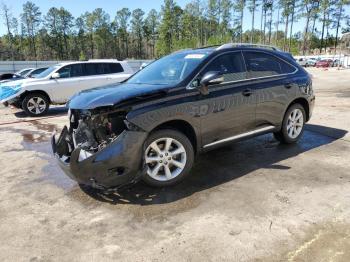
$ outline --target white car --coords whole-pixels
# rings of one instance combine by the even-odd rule
[[[300,58],[296,59],[296,62],[301,66],[306,67],[307,65],[307,59],[305,58]]]
[[[65,104],[74,94],[84,90],[91,89],[96,87],[120,82],[130,77],[133,73],[133,71],[126,61],[108,60],[90,60],[88,61],[63,63],[50,67],[34,78],[7,82],[0,85],[0,103],[12,104],[23,109],[29,116],[40,116],[46,114],[50,104]]]

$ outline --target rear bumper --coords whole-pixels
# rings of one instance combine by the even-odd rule
[[[308,120],[310,120],[311,119],[315,104],[315,95],[313,95],[308,98],[309,106],[309,113]]]
[[[122,186],[134,182],[138,180],[142,173],[142,169],[141,165],[142,161],[142,147],[147,135],[145,132],[133,131],[125,131],[120,134],[117,139],[102,150],[84,159],[80,156],[84,151],[79,148],[74,149],[70,156],[59,155],[57,148],[62,146],[65,143],[67,143],[68,133],[66,128],[61,134],[57,142],[54,134],[51,140],[53,152],[58,163],[67,176],[81,184],[88,185],[97,188],[109,188]]]

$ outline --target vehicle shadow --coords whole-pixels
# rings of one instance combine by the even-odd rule
[[[153,188],[148,186],[141,182],[131,187],[115,192],[106,192],[98,190],[81,187],[83,191],[96,200],[113,204],[122,204],[149,205],[170,203],[189,196],[193,194],[228,182],[248,174],[260,168],[269,169],[277,169],[281,171],[294,168],[278,164],[281,161],[293,157],[308,151],[331,143],[345,136],[348,131],[324,126],[308,124],[301,140],[297,144],[291,145],[285,145],[281,144],[274,139],[271,134],[240,142],[210,151],[199,156],[189,176],[181,183],[175,186],[167,188]]]
[[[48,113],[43,116],[44,118],[51,117],[62,116],[67,114],[68,110],[68,108],[64,106],[57,106],[49,108]],[[24,111],[20,110],[14,113],[14,115],[18,118],[28,118],[28,116]],[[38,118],[40,118],[39,116]]]

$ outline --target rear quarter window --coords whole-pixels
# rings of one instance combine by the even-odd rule
[[[122,66],[118,63],[89,63],[85,64],[85,70],[87,75],[101,75],[110,74],[119,73],[124,71]]]
[[[296,68],[283,60],[269,54],[261,52],[243,52],[245,60],[249,78],[255,78],[273,76],[283,74],[293,73],[296,69]]]
[[[121,64],[117,63],[109,63],[110,74],[111,73],[119,73],[124,72],[124,70]]]

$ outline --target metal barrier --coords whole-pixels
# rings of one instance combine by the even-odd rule
[[[0,61],[0,74],[5,73],[13,73],[25,68],[32,68],[47,67],[63,62],[70,62],[68,61]],[[152,60],[127,60],[127,61],[131,68],[135,71],[139,70],[140,66],[144,63],[148,63]]]

